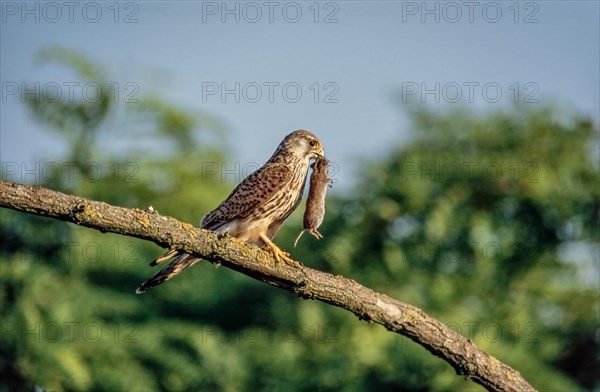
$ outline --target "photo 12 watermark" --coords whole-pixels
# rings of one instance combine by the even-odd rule
[[[136,243],[129,241],[116,242],[108,244],[104,244],[93,241],[83,242],[74,241],[64,243],[63,256],[66,262],[70,264],[79,263],[96,263],[102,260],[116,264],[121,263],[125,264],[129,263],[134,264],[140,262],[139,253],[139,247]]]
[[[459,23],[485,23],[494,24],[504,21],[514,23],[534,24],[539,22],[540,3],[528,1],[502,1],[500,2],[490,1],[404,1],[401,4],[401,19],[402,23],[448,23],[452,24]]]
[[[0,261],[5,262],[30,263],[36,263],[45,264],[55,262],[57,257],[68,265],[77,265],[85,263],[97,263],[101,262],[119,264],[134,264],[146,260],[141,258],[139,253],[140,249],[136,243],[131,241],[117,241],[110,243],[105,243],[93,241],[82,242],[78,241],[70,241],[55,244],[55,248],[59,248],[51,257],[47,252],[47,244],[30,244],[25,251],[12,254],[5,249],[0,250]]]
[[[488,343],[496,343],[502,340],[507,341],[512,341],[516,343],[538,343],[538,338],[537,336],[539,327],[535,322],[527,322],[523,323],[515,322],[508,325],[495,322],[464,322],[460,323],[456,322],[448,322],[446,325],[451,329],[471,340],[482,340]]]
[[[82,181],[92,183],[103,181],[111,181],[115,183],[139,183],[138,177],[139,167],[136,162],[94,162],[1,162],[1,178],[5,181],[14,181],[22,183],[32,183],[36,184],[45,183],[52,183],[75,184]]]
[[[538,343],[539,325],[533,322],[514,322],[510,324],[491,322],[481,322],[469,321],[457,322],[451,321],[445,323],[448,328],[470,340],[475,342],[498,343],[512,342],[517,343],[533,344]],[[403,335],[401,340],[407,343],[410,339]]]
[[[134,324],[130,323],[120,324],[107,324],[96,322],[64,321],[66,322],[37,322],[24,324],[13,322],[0,322],[0,340],[4,342],[13,341],[19,341],[23,343],[69,343],[80,342],[92,344],[103,342],[107,342],[131,344],[139,342],[136,336],[138,332],[138,327]]]
[[[467,241],[466,243],[450,242],[420,242],[402,241],[401,238],[396,238],[401,241],[402,253],[398,254],[397,261],[400,263],[406,263],[415,266],[419,264],[426,264],[434,262],[451,266],[480,263],[490,263],[494,264],[501,263],[510,255],[514,254],[516,249],[518,249],[520,257],[525,263],[532,263],[538,261],[539,256],[535,247],[527,244],[514,244],[508,245],[493,241]],[[392,237],[402,237],[401,227],[397,227],[391,226],[390,233]]]
[[[290,103],[306,102],[319,103],[340,103],[338,95],[340,88],[338,83],[330,81],[302,83],[294,81],[287,81],[283,82],[273,81],[263,81],[259,82],[255,81],[239,82],[240,81],[226,82],[207,81],[202,83],[201,88],[202,102],[206,103],[210,101],[215,101],[223,103]]]
[[[247,23],[251,24],[262,23],[278,23],[280,22],[293,24],[303,22],[332,24],[339,23],[340,2],[319,2],[315,1],[311,2],[288,2],[272,1],[256,2],[252,1],[244,2],[236,1],[206,2],[202,2],[202,17],[201,19],[203,23],[215,22],[222,23]]]
[[[284,342],[287,343],[303,343],[309,341],[316,343],[337,343],[339,339],[339,327],[332,323],[322,323],[316,322],[310,325],[304,326],[297,323],[282,324],[276,323],[271,323],[251,329],[242,330],[235,333],[226,333],[220,328],[207,325],[202,325],[200,334],[202,343],[212,342],[225,343],[238,343],[242,342],[251,343],[264,343],[275,344]]]
[[[54,81],[29,83],[23,82],[8,82],[2,82],[2,103],[6,103],[10,100],[17,100],[22,103],[31,102],[31,101],[38,102],[42,101],[52,103],[58,102],[73,103],[83,101],[89,103],[98,103],[107,99],[115,103],[138,103],[137,95],[140,89],[138,84],[130,81],[126,82],[115,82],[106,86],[96,82],[63,81],[59,82]]]
[[[401,182],[433,182],[437,183],[468,182],[482,181],[491,183],[502,181],[508,181],[513,183],[534,184],[539,182],[538,174],[539,176],[540,166],[534,162],[521,162],[517,161],[509,162],[483,161],[457,161],[431,162],[406,161],[401,163],[400,168],[400,176]]]
[[[99,2],[87,1],[62,1],[58,2],[52,1],[2,1],[0,5],[2,23],[47,23],[51,24],[64,23],[91,23],[93,24],[101,22],[124,23],[139,23],[139,18],[140,4],[144,4],[137,2],[103,1]]]
[[[200,167],[201,177],[201,182],[205,183],[210,182],[233,183],[238,183],[263,166],[263,164],[253,161],[247,162],[232,162],[202,161]],[[328,178],[331,180],[331,184],[334,185],[340,181],[336,176],[339,171],[339,165],[334,161],[329,160]]]
[[[416,100],[422,103],[472,103],[476,102],[495,103],[501,102],[502,98],[506,97],[516,103],[524,103],[531,104],[540,102],[538,95],[540,89],[538,83],[529,81],[523,82],[500,83],[493,81],[480,82],[475,81],[428,82],[407,81],[401,83],[401,90],[402,102],[406,103],[410,100]]]

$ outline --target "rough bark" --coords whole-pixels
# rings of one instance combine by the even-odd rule
[[[0,206],[37,215],[50,217],[96,229],[102,232],[112,232],[148,240],[164,247],[179,249],[199,256],[213,263],[218,263],[269,284],[296,293],[303,298],[314,299],[349,310],[361,319],[381,324],[387,329],[411,339],[450,364],[458,374],[471,379],[489,390],[500,391],[531,391],[535,390],[517,371],[477,348],[474,343],[428,315],[420,309],[363,286],[351,279],[323,272],[303,266],[277,265],[271,254],[229,236],[196,228],[191,225],[151,211],[123,208],[54,191],[41,187],[0,181]]]

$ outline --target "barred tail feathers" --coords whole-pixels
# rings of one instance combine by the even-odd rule
[[[171,257],[176,255],[175,259],[149,279],[144,282],[136,289],[136,293],[140,294],[145,292],[156,286],[161,284],[177,275],[200,260],[202,260],[186,253],[180,253],[178,256],[176,251]],[[151,265],[155,265],[165,260],[166,255],[152,262]],[[166,254],[172,253],[170,252]]]
[[[170,251],[166,253],[162,256],[152,261],[152,262],[148,265],[152,267],[172,258],[178,255],[180,252],[176,250],[170,250]]]

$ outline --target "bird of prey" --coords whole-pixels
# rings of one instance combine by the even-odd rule
[[[302,198],[310,161],[322,157],[324,152],[321,142],[314,134],[305,130],[297,130],[286,136],[266,163],[243,180],[219,206],[203,217],[200,228],[220,232],[226,232],[230,235],[269,250],[278,262],[295,263],[291,258],[271,241],[283,223],[298,206]],[[170,279],[201,259],[181,251],[172,250],[150,263],[151,267],[171,259],[169,264],[141,285],[136,291],[139,294]]]

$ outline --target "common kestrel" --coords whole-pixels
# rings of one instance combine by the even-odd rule
[[[294,263],[287,253],[282,251],[271,241],[283,223],[298,206],[302,198],[310,161],[323,156],[324,152],[320,140],[313,134],[305,130],[299,130],[291,133],[284,138],[268,161],[260,168],[244,179],[218,207],[203,217],[200,228],[220,232],[226,232],[235,237],[257,245],[270,251],[278,262]],[[139,294],[166,281],[201,260],[191,255],[178,250],[172,250],[149,264],[153,266],[171,259],[169,264],[145,282],[135,291]]]

